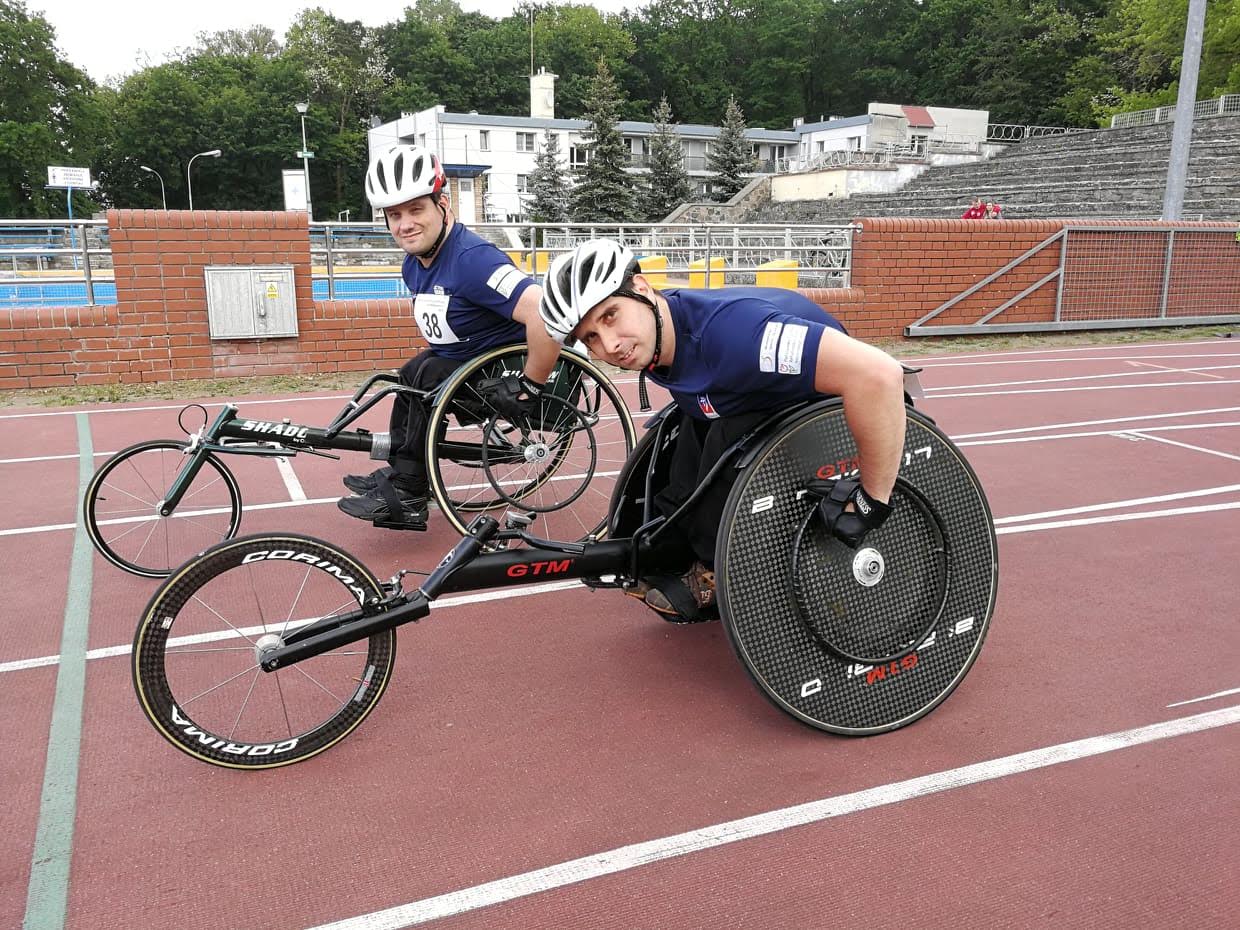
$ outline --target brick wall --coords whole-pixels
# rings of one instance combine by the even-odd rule
[[[237,376],[377,370],[397,367],[424,343],[418,335],[408,300],[314,301],[312,294],[309,235],[305,214],[282,212],[220,212],[109,211],[108,215],[118,296],[115,307],[0,309],[0,389]],[[920,220],[881,218],[856,220],[862,228],[854,237],[852,288],[807,290],[807,294],[863,339],[900,337],[904,328],[1060,230],[1069,220],[1013,221]],[[1101,319],[1099,313],[1154,317],[1161,294],[1164,254],[1158,235],[1119,231],[1094,236],[1076,250],[1065,279],[1064,318]],[[299,337],[213,341],[209,336],[203,268],[207,265],[292,264],[294,271]],[[1240,314],[1240,245],[1227,236],[1202,232],[1235,228],[1221,223],[1179,223],[1168,291],[1171,317]],[[1056,243],[935,319],[938,324],[971,323],[1059,266],[1059,249]],[[1052,280],[1003,312],[994,322],[1047,321],[1054,317],[1055,285]],[[1148,223],[1150,230],[1166,229],[1168,224]]]

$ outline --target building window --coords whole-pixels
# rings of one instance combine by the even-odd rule
[[[426,147],[426,133],[421,133],[418,137],[419,141],[419,145],[424,148]]]
[[[481,130],[479,133],[479,147],[481,151],[490,151],[490,132],[487,130]]]
[[[527,152],[531,153],[535,152],[535,133],[518,132],[516,135],[516,152]]]
[[[847,149],[851,151],[861,151],[862,147],[861,143],[862,141],[862,136],[852,136],[847,138]]]
[[[570,148],[570,166],[576,168],[583,167],[589,162],[589,150],[587,146],[583,145],[572,145]]]
[[[516,189],[519,194],[525,194],[529,193],[528,175],[520,174],[516,176]]]

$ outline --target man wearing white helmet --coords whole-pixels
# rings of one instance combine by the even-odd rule
[[[400,383],[424,390],[435,388],[463,363],[494,347],[525,341],[529,347],[524,375],[502,381],[492,399],[499,411],[516,415],[522,402],[539,394],[557,361],[559,348],[542,326],[538,312],[540,290],[503,252],[456,221],[446,191],[446,178],[438,157],[423,147],[398,144],[374,155],[366,175],[366,194],[373,207],[381,209],[394,242],[406,252],[401,274],[414,299],[414,318],[429,347],[406,363],[400,371]],[[345,514],[386,526],[425,529],[428,515],[428,477],[423,454],[427,411],[419,401],[397,393],[390,418],[391,444],[389,466],[368,475],[348,475],[343,482],[354,494],[337,502]]]
[[[842,325],[809,299],[792,290],[745,287],[716,290],[654,290],[630,250],[611,240],[593,240],[554,260],[545,279],[540,311],[549,334],[560,343],[577,339],[602,360],[627,370],[644,370],[651,380],[668,389],[683,416],[673,453],[668,484],[655,498],[656,510],[669,517],[700,484],[728,446],[774,412],[823,394],[842,397],[847,424],[857,443],[861,478],[838,482],[823,510],[834,535],[853,547],[890,515],[889,501],[903,453],[905,406],[902,366],[884,352],[847,336]],[[714,609],[712,564],[718,527],[735,470],[724,470],[715,480],[684,524],[685,539],[697,560],[684,576],[659,579],[635,592],[660,613],[682,620],[711,619]]]

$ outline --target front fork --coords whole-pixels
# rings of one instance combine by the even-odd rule
[[[189,442],[185,452],[188,458],[158,505],[158,514],[162,517],[168,517],[173,513],[197,475],[210,452],[209,445],[215,442],[224,425],[235,417],[237,407],[231,404],[226,404],[211,424],[194,433],[189,434]]]

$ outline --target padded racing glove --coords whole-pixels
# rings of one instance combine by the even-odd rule
[[[809,493],[821,498],[818,508],[824,522],[834,536],[851,548],[857,548],[869,531],[878,527],[890,516],[893,508],[888,504],[872,498],[864,489],[858,479],[849,478],[832,481],[817,479],[811,480],[805,488]],[[848,503],[853,503],[854,511],[844,510]]]
[[[514,421],[526,417],[530,409],[538,400],[547,385],[534,381],[523,374],[519,376],[510,374],[501,378],[490,395],[490,400],[495,409],[510,420]]]

